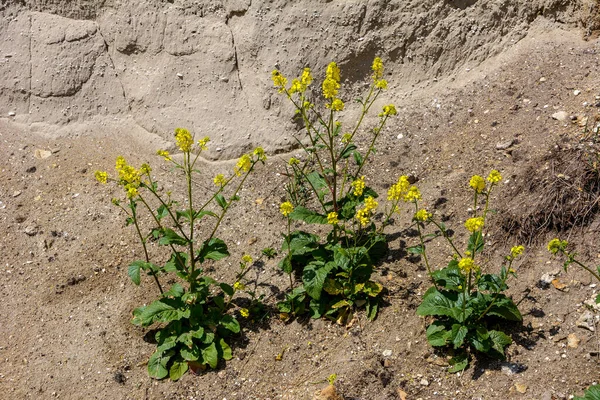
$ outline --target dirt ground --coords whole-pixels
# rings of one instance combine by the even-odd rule
[[[93,118],[72,130],[69,125],[51,132],[42,125],[31,126],[0,118],[0,254],[4,255],[0,268],[0,397],[7,399],[261,399],[312,399],[315,392],[325,387],[328,375],[337,374],[336,391],[347,400],[408,399],[566,399],[600,380],[599,310],[595,310],[585,329],[578,322],[589,309],[584,303],[597,295],[599,283],[575,267],[564,273],[561,262],[548,254],[544,244],[558,234],[572,242],[583,260],[595,266],[600,258],[600,214],[559,231],[543,228],[525,232],[507,221],[522,221],[546,205],[547,182],[563,172],[565,156],[578,149],[600,117],[600,42],[592,37],[583,40],[581,29],[548,29],[540,25],[506,51],[450,75],[419,82],[395,98],[399,114],[382,135],[377,153],[365,174],[369,184],[382,193],[403,174],[414,174],[423,195],[423,204],[448,220],[447,225],[456,229],[458,242],[466,238],[461,229],[470,203],[469,176],[498,168],[506,179],[492,199],[497,212],[491,219],[485,267],[493,271],[511,246],[528,240],[526,254],[517,266],[518,279],[510,282],[510,293],[524,317],[523,323],[507,327],[513,339],[506,362],[479,357],[463,374],[447,374],[447,354],[434,351],[425,340],[426,321],[414,312],[429,284],[422,261],[407,257],[405,249],[416,241],[407,228],[410,218],[407,211],[388,229],[390,253],[374,275],[386,288],[385,304],[376,320],[370,323],[362,313],[350,328],[326,321],[302,319],[286,323],[279,320],[275,305],[287,288],[287,278],[277,268],[278,259],[265,261],[251,273],[269,311],[261,321],[242,321],[243,332],[233,340],[233,359],[200,376],[188,374],[177,383],[149,379],[145,363],[156,346],[143,340],[147,331],[130,324],[132,309],[151,300],[158,294],[148,278],[137,288],[127,277],[127,265],[142,253],[133,231],[109,199],[121,195],[117,189],[95,182],[94,170],[112,170],[118,154],[134,164],[149,161],[164,189],[176,191],[181,180],[154,152],[171,145],[162,136],[149,133],[126,116]],[[277,208],[284,197],[283,165],[292,153],[274,154],[252,175],[218,236],[229,244],[232,256],[206,269],[216,280],[231,280],[243,252],[258,257],[265,246],[280,249],[284,224]],[[205,178],[194,188],[200,194],[207,190],[215,173],[231,171],[236,161],[204,161]],[[448,252],[441,242],[432,246],[432,263],[440,268],[447,260]],[[539,283],[545,273],[557,278],[556,285]],[[569,336],[578,340],[577,346],[567,346]],[[341,119],[351,121],[354,115],[351,109]]]

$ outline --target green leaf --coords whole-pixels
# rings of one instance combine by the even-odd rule
[[[316,300],[320,299],[325,280],[328,274],[335,265],[333,262],[325,264],[322,262],[312,262],[304,268],[302,279],[305,290],[310,297]]]
[[[453,357],[448,361],[451,366],[448,370],[449,373],[453,373],[460,372],[466,369],[468,365],[469,361],[468,355],[466,353],[462,353]]]
[[[285,258],[280,261],[278,265],[285,273],[289,274],[291,273],[293,269],[291,261],[291,257],[287,256]]]
[[[461,347],[464,343],[464,341],[468,332],[468,328],[463,325],[455,324],[453,325],[452,326],[451,335],[451,339],[454,346],[454,349],[457,349]]]
[[[350,307],[353,305],[347,300],[343,299],[335,303],[330,306],[331,309],[336,309],[344,307]]]
[[[178,222],[181,218],[183,218],[189,222],[191,221],[190,216],[190,211],[188,210],[184,210],[186,211],[176,211],[176,217]]]
[[[500,317],[512,321],[522,321],[522,316],[514,302],[509,298],[502,294],[499,294],[494,304],[490,309],[487,314],[487,315]]]
[[[325,180],[316,170],[306,175],[307,179],[311,185],[311,187],[320,200],[323,201],[324,197],[328,191],[328,186]]]
[[[289,237],[285,237],[282,246],[282,251],[285,252],[290,251],[294,255],[302,255],[306,253],[311,252],[318,247],[319,243],[319,236],[305,232],[301,231],[295,231],[290,234]],[[288,246],[288,241],[289,243],[289,249]]]
[[[190,310],[188,309],[181,310],[174,307],[175,301],[165,298],[155,301],[142,309],[139,315],[135,315],[133,323],[137,319],[142,326],[148,326],[155,322],[160,322],[164,323],[185,318],[189,318],[190,314]]]
[[[464,322],[470,315],[472,312],[471,308],[466,307],[463,313],[463,295],[455,292],[438,291],[434,288],[431,289],[426,293],[422,303],[417,309],[417,314],[421,316],[425,316],[429,315],[434,316],[448,316],[460,323]]]
[[[454,260],[449,262],[448,266],[440,270],[437,270],[432,273],[433,279],[436,281],[437,285],[443,287],[447,290],[461,292],[465,284],[465,278],[464,276],[458,267],[458,261]]]
[[[346,159],[350,157],[350,155],[352,155],[357,148],[357,146],[352,143],[348,143],[341,153],[340,156],[341,159]]]
[[[424,246],[420,245],[415,245],[417,246],[408,247],[407,250],[408,252],[413,254],[422,255],[425,251],[425,250]]]
[[[185,290],[181,284],[177,283],[175,283],[168,291],[163,293],[163,297],[167,298],[169,297],[178,298],[182,296],[185,292]]]
[[[169,372],[166,367],[174,352],[170,351],[164,353],[157,350],[152,355],[149,359],[148,362],[147,368],[149,376],[156,379],[162,379],[168,376]]]
[[[373,281],[369,281],[367,282],[366,282],[362,291],[366,294],[371,297],[375,297],[379,295],[382,291],[384,287],[380,284]]]
[[[586,391],[585,390],[584,397],[574,397],[574,400],[600,400],[600,385],[592,385],[594,386],[590,386]]]
[[[225,360],[231,360],[232,358],[232,351],[230,346],[226,343],[224,339],[220,339],[219,344],[220,349],[218,349],[221,357]]]
[[[377,299],[367,299],[366,308],[367,318],[370,320],[374,320],[376,317],[378,312],[379,304],[379,300]]]
[[[217,194],[215,197],[215,199],[218,204],[221,208],[225,210],[227,206],[227,202],[222,194]]]
[[[428,341],[431,346],[437,347],[441,347],[446,346],[450,337],[451,333],[441,321],[435,321],[426,329],[426,336]]]
[[[141,267],[140,263],[143,263],[143,261],[135,261],[129,265],[128,270],[128,275],[134,283],[136,285],[140,285],[141,280],[140,271]]]
[[[159,243],[161,245],[168,245],[172,244],[177,245],[181,245],[183,246],[188,244],[188,240],[178,235],[176,232],[169,228],[165,228],[162,233],[164,235],[160,238]]]
[[[200,248],[197,253],[196,259],[202,263],[207,259],[211,259],[217,261],[222,259],[230,255],[226,244],[223,240],[216,238],[212,238],[209,240],[203,242]]]
[[[181,356],[187,361],[197,361],[200,357],[200,350],[196,344],[192,344],[191,347],[183,347],[180,351]]]
[[[240,327],[239,323],[233,316],[226,314],[221,318],[220,325],[227,329],[228,330],[233,333],[239,333],[240,331]]]
[[[215,343],[213,342],[207,347],[202,349],[201,351],[203,359],[212,369],[216,369],[218,362],[218,354]]]
[[[469,238],[468,245],[468,251],[470,251],[473,255],[477,253],[482,251],[484,246],[484,240],[482,236],[482,232],[480,231],[476,231],[471,234]]]
[[[598,294],[595,300],[596,303],[599,304],[600,304],[600,294]]]
[[[359,152],[355,151],[354,153],[353,151],[353,156],[355,161],[358,166],[361,166],[363,163],[363,158],[361,154]]]
[[[489,333],[489,337],[492,342],[492,348],[498,352],[503,358],[504,355],[504,348],[508,345],[512,343],[512,339],[501,331],[491,330]]]
[[[297,206],[289,215],[290,219],[297,220],[305,221],[306,223],[317,224],[327,224],[327,216],[320,214],[301,206]]]
[[[175,360],[172,364],[169,370],[169,376],[171,380],[176,381],[178,380],[187,372],[188,368],[188,364],[186,361],[180,360]]]
[[[235,292],[235,290],[229,285],[225,283],[220,283],[219,285],[223,292],[229,296],[233,296],[233,295]]]
[[[503,282],[500,276],[493,274],[483,274],[480,278],[477,283],[478,288],[481,290],[488,290],[494,292],[494,293],[502,291],[507,289],[507,286]]]
[[[156,216],[159,221],[168,215],[169,215],[169,213],[167,208],[164,204],[158,207]]]
[[[202,210],[195,213],[194,218],[196,220],[202,219],[204,216],[208,215],[213,217],[218,218],[218,215],[215,213],[210,211]]]
[[[327,278],[324,283],[323,288],[324,291],[331,295],[337,295],[342,293],[343,292],[343,288],[341,284],[337,281],[335,279]]]

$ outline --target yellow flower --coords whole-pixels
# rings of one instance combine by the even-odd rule
[[[172,160],[168,151],[164,150],[158,150],[156,154],[162,157],[167,161],[171,161]]]
[[[326,99],[331,98],[335,98],[338,93],[338,89],[340,88],[340,84],[331,78],[326,78],[323,82],[322,86],[323,94]]]
[[[350,143],[350,142],[352,138],[352,134],[350,133],[345,133],[342,137],[341,142],[343,143],[341,144],[346,144]]]
[[[359,209],[356,214],[355,217],[359,222],[362,227],[364,227],[368,225],[370,221],[370,213],[368,209],[364,208],[365,209]]]
[[[565,240],[561,240],[557,238],[553,239],[549,242],[547,247],[549,252],[550,251],[553,255],[560,251],[562,252],[565,251],[566,247],[568,246],[568,242]]]
[[[118,156],[116,159],[116,170],[119,171],[124,168],[127,164],[125,159],[121,156]]]
[[[338,224],[339,220],[338,219],[338,214],[335,212],[329,212],[327,216],[327,220],[328,224],[334,225]]]
[[[334,111],[343,111],[345,105],[344,104],[342,100],[338,99],[334,99],[330,105],[328,103],[325,107],[330,108]]]
[[[372,65],[372,69],[374,73],[372,78],[376,81],[382,78],[384,69],[384,66],[382,61],[380,57],[375,57],[375,58]]]
[[[306,89],[306,87],[312,83],[313,79],[312,74],[311,76],[310,68],[304,68],[303,71],[302,75],[300,79],[301,83],[302,84],[304,89]]]
[[[500,182],[502,179],[502,177],[500,173],[496,170],[492,170],[489,174],[487,178],[488,181],[492,184],[494,184]]]
[[[243,256],[242,257],[242,262],[247,263],[252,263],[253,261],[252,257],[250,255],[246,254]]]
[[[272,79],[275,87],[279,89],[279,93],[283,93],[285,91],[285,87],[287,84],[287,78],[286,78],[277,70],[273,70],[272,73]]]
[[[181,151],[185,152],[189,152],[193,145],[193,138],[191,134],[187,129],[181,128],[175,128],[175,140],[177,145]]]
[[[326,71],[326,77],[329,78],[333,79],[334,81],[339,83],[340,81],[340,70],[336,63],[332,62],[328,64]]]
[[[397,115],[397,111],[394,104],[390,104],[383,107],[383,111],[379,114],[380,117],[393,115]]]
[[[213,180],[213,181],[215,185],[223,187],[226,183],[226,180],[223,174],[217,174]]]
[[[372,196],[368,196],[364,201],[366,211],[370,211],[376,209],[378,205],[378,203]]]
[[[116,198],[112,198],[111,200],[112,204],[116,205],[114,206],[119,206],[120,204],[120,200]]]
[[[247,154],[245,154],[241,156],[236,165],[235,172],[236,176],[240,176],[242,171],[244,172],[248,172],[252,166],[252,162],[251,157]]]
[[[470,187],[474,189],[477,193],[481,193],[485,188],[486,184],[484,178],[478,175],[473,175],[469,182]]]
[[[235,282],[233,287],[236,291],[240,291],[245,289],[245,285],[241,282],[237,281],[238,282]]]
[[[296,93],[297,92],[302,92],[303,90],[303,86],[301,82],[297,79],[293,79],[292,82],[291,86],[289,90],[290,94]]]
[[[211,139],[207,136],[202,139],[198,141],[198,144],[201,150],[206,150],[208,149],[207,144],[210,140]]]
[[[473,259],[469,257],[465,257],[467,258],[461,258],[461,259],[458,264],[458,266],[462,272],[466,274],[472,271],[478,271],[480,267],[475,264]]]
[[[108,173],[103,171],[95,171],[95,177],[99,183],[106,184],[107,182],[108,177]]]
[[[124,186],[126,191],[127,198],[131,199],[137,196],[138,194],[138,190],[136,186],[129,184]]]
[[[423,222],[427,221],[432,218],[432,214],[427,211],[428,210],[422,209],[418,211],[417,211],[415,215],[415,219],[418,221]]]
[[[250,314],[249,310],[245,308],[241,308],[240,310],[240,314],[243,316],[241,317],[248,318]]]
[[[283,215],[287,217],[294,209],[293,205],[288,200],[280,205],[280,211]]]
[[[421,199],[421,194],[419,190],[416,186],[411,186],[408,190],[403,199],[406,202],[416,201]]]
[[[399,201],[402,197],[408,191],[410,184],[407,176],[403,174],[398,180],[396,184],[392,185],[388,191],[387,195],[387,199],[390,200]]]
[[[377,80],[375,83],[376,88],[383,89],[383,90],[387,89],[388,82],[384,79],[379,79],[381,80]]]
[[[465,223],[465,227],[471,232],[481,231],[483,229],[484,225],[484,218],[482,217],[474,217],[476,218],[471,218],[466,221]]]
[[[300,162],[297,158],[291,157],[288,162],[288,165],[292,166],[294,165],[298,165]]]
[[[365,176],[361,176],[360,178],[352,182],[351,184],[353,188],[353,194],[358,197],[362,195],[365,187]]]
[[[524,251],[524,246],[520,245],[519,246],[515,246],[511,248],[511,254],[512,258],[515,258],[521,255]]]
[[[149,175],[151,171],[151,167],[146,163],[145,163],[141,165],[140,169],[140,173],[143,175]]]
[[[258,160],[263,162],[266,161],[267,157],[266,156],[263,148],[262,147],[258,147],[254,149],[253,154],[256,155]]]

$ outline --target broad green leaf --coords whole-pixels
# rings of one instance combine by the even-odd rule
[[[512,339],[501,331],[491,330],[489,333],[489,337],[492,342],[492,348],[498,352],[502,356],[504,356],[504,348],[508,345],[512,343]]]
[[[316,300],[320,299],[324,283],[327,276],[335,264],[332,262],[325,264],[322,262],[313,262],[306,266],[303,271],[302,280],[307,294],[312,298]]]
[[[168,376],[169,372],[167,369],[167,364],[174,353],[173,351],[169,351],[165,353],[161,352],[157,351],[152,354],[148,361],[147,369],[150,377],[158,379],[163,379]]]
[[[341,300],[332,305],[331,304],[331,309],[337,309],[343,307],[349,307],[353,305],[347,300],[343,299],[344,300]]]
[[[186,210],[182,211],[176,211],[176,217],[178,221],[182,218],[183,218],[189,222],[190,222],[190,212],[189,210]]]
[[[442,322],[438,321],[434,321],[426,330],[426,336],[428,341],[431,346],[438,347],[442,347],[447,345],[449,338],[451,333]]]
[[[220,283],[219,285],[223,292],[229,296],[233,296],[233,295],[235,292],[235,290],[229,285],[225,283]]]
[[[185,292],[185,290],[181,284],[177,283],[175,283],[169,290],[163,293],[163,297],[169,297],[178,298],[182,296]]]
[[[522,321],[522,316],[514,302],[509,298],[502,294],[499,294],[494,304],[490,309],[487,314],[487,315],[500,317],[512,321]]]
[[[168,245],[172,244],[177,245],[181,245],[183,246],[188,244],[188,241],[184,238],[178,235],[176,232],[169,228],[165,228],[162,233],[163,235],[159,240],[159,244],[164,245]]]
[[[290,218],[294,220],[299,220],[303,221],[307,223],[316,224],[327,224],[327,216],[320,214],[301,206],[297,206],[289,215]]]
[[[477,283],[478,288],[481,290],[488,290],[495,293],[502,291],[507,289],[507,287],[502,281],[501,277],[495,274],[485,274],[480,277]]]
[[[200,355],[200,351],[197,345],[192,343],[191,347],[183,347],[180,351],[181,356],[187,361],[196,361],[199,359]]]
[[[425,247],[421,245],[415,245],[417,246],[412,246],[407,248],[407,250],[408,252],[413,254],[422,255],[425,251]]]
[[[311,252],[318,247],[319,243],[319,236],[305,232],[301,231],[295,231],[290,234],[289,237],[285,237],[282,246],[282,251],[286,253],[289,249],[293,255],[302,255],[306,253]],[[289,241],[289,247],[287,246]]]
[[[213,217],[218,218],[218,216],[216,213],[209,211],[203,210],[195,213],[194,218],[196,220],[202,219],[204,216],[208,215]]]
[[[340,283],[333,279],[329,278],[327,278],[324,283],[323,288],[324,291],[332,295],[337,295],[341,293],[342,293],[343,289],[342,285]]]
[[[308,173],[306,177],[310,184],[312,189],[321,201],[323,201],[325,195],[328,191],[328,186],[325,180],[317,171],[312,171],[314,172]]]
[[[377,299],[367,299],[366,308],[367,318],[370,320],[374,320],[376,317],[378,312],[379,304],[379,300]]]
[[[442,287],[447,290],[453,291],[462,292],[463,288],[465,284],[465,278],[464,276],[458,267],[458,261],[454,260],[449,262],[448,266],[440,270],[434,271],[432,275],[438,286]]]
[[[600,304],[600,294],[598,294],[595,300],[596,303],[599,304]]]
[[[189,309],[180,310],[174,307],[173,302],[166,298],[154,302],[143,308],[140,314],[135,316],[134,320],[137,318],[142,326],[148,326],[155,322],[160,322],[164,323],[176,320],[180,320],[182,318],[189,318],[190,313]]]
[[[222,194],[217,194],[215,197],[215,199],[218,204],[222,209],[226,209],[227,205],[227,202]]]
[[[586,391],[585,390],[584,397],[574,397],[574,400],[600,400],[600,385],[592,385],[594,386],[590,386]]]
[[[200,248],[197,253],[196,259],[201,263],[208,259],[217,261],[222,259],[230,255],[226,244],[223,240],[216,238],[212,238],[209,240],[203,242]]]
[[[225,360],[231,360],[232,356],[232,351],[230,346],[226,343],[224,339],[220,339],[219,343],[220,351],[220,356]]]
[[[383,290],[383,286],[377,282],[369,281],[365,283],[363,290],[364,293],[371,297],[375,297],[379,295],[382,291]]]
[[[428,291],[425,296],[422,303],[417,309],[417,314],[421,316],[425,316],[429,315],[434,316],[448,316],[460,323],[464,322],[473,311],[467,307],[463,312],[463,293],[450,292],[444,291],[440,292],[434,289],[432,292]]]
[[[221,318],[220,325],[222,326],[231,332],[235,333],[239,333],[240,331],[240,327],[239,323],[233,316],[226,314]]]
[[[172,364],[169,370],[169,376],[171,380],[176,381],[178,380],[187,372],[188,368],[188,364],[186,361],[180,360],[175,360]]]
[[[143,263],[143,261],[135,261],[129,265],[128,270],[128,274],[134,284],[139,285],[140,285],[141,280],[140,271],[141,267],[140,263]]]
[[[451,339],[454,346],[454,349],[457,349],[461,347],[464,343],[464,341],[468,332],[468,328],[463,325],[455,324],[453,325],[452,326],[451,335]]]
[[[218,362],[218,354],[215,343],[213,342],[207,347],[202,349],[201,351],[203,359],[212,369],[216,369]]]
[[[341,153],[340,156],[341,159],[346,159],[352,155],[357,148],[357,146],[351,143],[348,143]]]
[[[131,323],[137,326],[143,326],[141,318],[145,309],[148,306],[140,306],[142,307],[135,308],[132,313],[133,317]]]
[[[357,166],[361,166],[363,163],[363,158],[361,154],[359,152],[355,151],[354,150],[353,155],[354,159],[357,165]]]
[[[481,231],[476,231],[471,234],[469,238],[467,249],[472,253],[470,254],[475,254],[482,251],[484,246],[484,239],[482,235]]]
[[[187,259],[188,255],[184,252],[173,252],[170,258],[167,262],[164,267],[164,272],[180,272],[186,270]]]
[[[449,373],[453,373],[460,372],[467,368],[469,361],[468,355],[466,353],[462,353],[453,357],[448,361],[451,366],[448,370]]]
[[[163,204],[157,208],[157,212],[156,216],[159,221],[168,215],[169,215],[167,207]]]
[[[291,258],[288,256],[285,257],[285,258],[280,261],[278,265],[285,273],[289,274],[291,273],[293,269],[292,267]]]
[[[183,333],[177,337],[176,341],[184,344],[188,347],[192,347],[193,343],[193,338],[192,333],[188,331]]]

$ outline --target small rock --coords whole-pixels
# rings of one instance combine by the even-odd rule
[[[569,115],[566,111],[561,111],[554,113],[552,116],[553,119],[560,121],[565,121],[568,119]]]
[[[392,350],[384,350],[382,353],[382,354],[384,357],[388,357],[392,356]]]
[[[426,379],[424,378],[420,380],[420,385],[423,386],[429,386],[429,381]]]
[[[580,90],[574,90],[573,93],[574,96],[578,96],[581,92]]]
[[[555,276],[554,274],[546,273],[544,274],[543,274],[538,283],[538,287],[545,289],[549,287],[553,280],[554,280]]]
[[[34,153],[34,157],[37,159],[45,159],[51,156],[53,152],[49,151],[40,149],[36,149]]]
[[[28,236],[35,236],[38,232],[38,228],[35,226],[27,226],[24,231]]]
[[[26,173],[35,173],[37,170],[38,169],[34,166],[30,167],[26,170]]]
[[[580,342],[580,339],[573,333],[572,333],[567,336],[567,346],[571,348],[577,348]]]
[[[20,196],[22,192],[20,191],[14,191],[12,197],[14,197],[14,198],[19,196],[19,194]]]
[[[392,361],[389,359],[385,359],[383,365],[384,368],[390,368],[392,365]]]
[[[590,311],[585,311],[579,318],[576,322],[576,326],[582,328],[589,330],[593,332],[595,331],[594,316],[594,314]]]
[[[183,78],[183,74],[179,73],[177,73],[176,76],[180,79],[182,79]]]
[[[522,372],[526,370],[528,368],[527,367],[521,364],[509,362],[503,362],[501,366],[501,371],[505,374],[510,376],[511,375],[517,374]]]
[[[539,80],[539,82],[546,82],[547,79],[545,77],[541,77]]]
[[[407,400],[407,393],[401,389],[397,389],[398,397],[399,395],[400,400]]]
[[[526,393],[528,387],[527,386],[527,385],[520,383],[515,383],[515,388],[517,392],[522,394]]]
[[[509,148],[515,144],[516,140],[515,139],[511,139],[509,140],[504,142],[500,142],[495,145],[497,146],[495,146],[497,150],[505,150]]]
[[[561,291],[567,291],[568,287],[567,285],[559,281],[561,280],[558,279],[553,279],[551,282],[553,286],[557,289]]]
[[[343,399],[337,392],[334,386],[330,385],[328,386],[322,390],[316,392],[313,397],[313,400],[343,400]]]
[[[16,116],[16,112],[12,111],[9,111],[8,113],[8,117],[9,116],[13,117]]]

